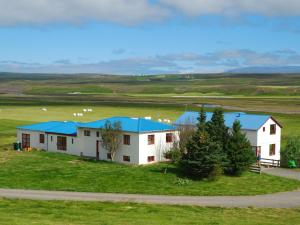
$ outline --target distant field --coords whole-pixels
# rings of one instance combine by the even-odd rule
[[[265,209],[247,208],[241,209],[235,208],[231,209],[215,208],[207,208],[188,206],[175,206],[151,205],[128,203],[104,203],[82,202],[35,201],[23,200],[0,200],[0,225],[12,224],[19,225],[31,225],[35,224],[44,225],[64,225],[68,224],[77,225],[81,225],[85,224],[96,225],[103,224],[108,225],[112,224],[119,225],[171,225],[175,224],[190,225],[202,224],[229,225],[239,225],[276,224],[280,225],[293,224],[299,224],[299,219],[300,209]]]
[[[22,106],[0,105],[0,146],[15,141],[16,130],[16,126],[20,125],[53,120],[58,120],[62,121],[66,120],[75,121],[91,121],[113,116],[120,116],[143,117],[150,116],[156,120],[160,118],[166,118],[172,121],[176,120],[185,110],[199,110],[199,107],[190,106],[158,105],[151,105],[147,104],[142,105],[120,104],[114,103],[116,104],[111,104],[99,106],[88,105],[70,105],[32,106]],[[272,113],[284,127],[282,131],[283,139],[289,135],[293,135],[300,134],[300,114],[284,114]],[[83,108],[92,108],[93,112],[85,114],[84,117],[74,117],[73,113],[83,112]],[[47,112],[41,110],[45,107],[47,108]],[[207,110],[213,110],[212,108]],[[263,112],[267,114],[269,113]]]

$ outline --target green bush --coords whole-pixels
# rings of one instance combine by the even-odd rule
[[[291,136],[287,138],[286,145],[283,149],[281,153],[281,164],[283,167],[287,167],[289,161],[294,161],[297,163],[299,163],[300,159],[300,137],[298,136]]]
[[[167,159],[171,160],[174,163],[178,163],[182,158],[182,154],[181,150],[177,147],[179,145],[174,144],[174,147],[172,148],[168,151],[164,153],[164,157]]]

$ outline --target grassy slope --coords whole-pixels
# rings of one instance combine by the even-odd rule
[[[211,208],[207,208],[187,206],[174,206],[150,205],[127,203],[118,203],[66,202],[47,201],[11,200],[0,200],[0,225],[6,225],[10,224],[21,225],[29,225],[33,224],[46,225],[60,225],[71,224],[75,225],[92,224],[103,224],[138,225],[142,224],[149,225],[157,224],[161,225],[174,224],[222,224],[251,225],[262,224],[266,225],[271,224],[299,224],[300,209],[258,209],[252,208],[242,209],[232,208],[234,209]]]
[[[130,166],[106,162],[86,161],[82,160],[78,157],[58,153],[36,152],[9,153],[0,152],[0,154],[5,154],[6,161],[0,162],[0,187],[7,188],[16,188],[35,189],[58,190],[93,192],[141,193],[146,194],[185,195],[252,195],[270,193],[292,190],[300,187],[300,182],[267,175],[263,174],[259,175],[251,173],[247,173],[241,177],[230,177],[224,176],[219,180],[215,182],[201,181],[191,181],[185,185],[181,185],[177,183],[178,179],[181,175],[179,170],[175,166],[167,164],[158,164],[147,166]],[[166,174],[163,172],[168,168]]]

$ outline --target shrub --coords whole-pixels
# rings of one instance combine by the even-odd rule
[[[300,160],[300,137],[296,136],[292,136],[287,138],[287,143],[285,147],[281,153],[282,160],[282,164],[283,166],[287,166],[288,162],[292,160],[296,162],[299,162]]]
[[[174,143],[174,146],[168,151],[164,153],[164,157],[167,159],[171,160],[174,163],[178,163],[182,158],[182,153],[178,146],[178,144]]]

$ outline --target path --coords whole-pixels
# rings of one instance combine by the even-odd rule
[[[271,175],[283,177],[292,179],[299,180],[300,182],[300,171],[294,171],[290,169],[276,168],[263,168],[262,171],[263,172]]]
[[[165,196],[151,195],[129,194],[120,194],[98,193],[67,192],[59,191],[47,191],[29,190],[7,189],[0,189],[0,197],[15,199],[49,200],[59,200],[78,201],[121,202],[150,203],[154,204],[189,205],[205,206],[224,207],[250,207],[273,208],[285,208],[300,207],[300,190],[266,195],[250,196],[194,196]]]

